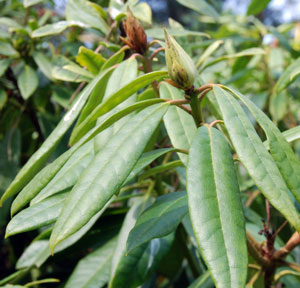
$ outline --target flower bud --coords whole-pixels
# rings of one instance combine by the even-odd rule
[[[191,88],[194,82],[196,74],[196,68],[191,58],[176,41],[173,37],[169,35],[165,28],[165,40],[166,44],[165,51],[165,55],[169,76],[172,80],[182,88],[186,89]]]
[[[133,14],[129,8],[127,10],[127,16],[126,21],[123,21],[123,25],[127,38],[120,37],[122,41],[128,45],[131,49],[138,53],[143,54],[147,51],[147,36],[142,25]]]

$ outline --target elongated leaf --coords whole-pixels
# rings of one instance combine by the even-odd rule
[[[173,36],[178,37],[196,36],[209,38],[211,37],[207,34],[202,32],[194,31],[189,30],[181,29],[168,28],[168,33]],[[152,38],[164,40],[164,32],[163,28],[150,28],[152,29],[147,29],[146,32],[147,36]]]
[[[60,140],[78,116],[87,99],[94,88],[97,84],[106,74],[111,72],[110,69],[101,73],[82,91],[77,100],[72,107],[49,136],[46,140],[41,146],[32,156],[20,171],[14,180],[10,185],[1,199],[1,202],[5,201],[8,198],[18,193],[34,176],[44,165]],[[38,181],[32,186],[40,185]],[[47,181],[43,181],[44,185],[48,183],[44,183]],[[36,194],[29,200],[30,201]]]
[[[33,54],[34,61],[35,61],[39,68],[42,72],[48,79],[53,80],[52,74],[51,73],[52,69],[52,65],[50,60],[44,53],[35,51]]]
[[[110,68],[110,67],[119,63],[123,60],[125,55],[125,51],[129,49],[129,47],[128,46],[124,46],[124,47],[120,49],[108,59],[106,61],[101,68],[100,72],[101,71],[104,71],[106,69]]]
[[[181,109],[177,107],[170,107],[170,108],[164,117],[164,123],[171,141],[174,147],[189,150],[194,135],[196,131],[196,126],[193,119],[191,115],[187,114],[186,112]],[[160,85],[160,97],[163,98],[174,100],[184,99],[182,92],[176,88],[168,84],[164,83]],[[185,165],[187,162],[187,155],[181,153],[177,154]]]
[[[89,26],[81,22],[76,20],[77,21],[63,21],[57,22],[53,24],[48,24],[33,31],[31,36],[33,37],[31,38],[37,38],[42,37],[59,34],[63,32],[64,30],[73,26],[78,26],[84,28],[90,27]]]
[[[297,126],[283,132],[284,137],[285,137],[288,142],[292,142],[296,140],[300,139],[300,126]]]
[[[126,244],[129,232],[135,224],[137,218],[147,203],[137,202],[131,208],[127,214],[124,221],[119,235],[115,253],[113,257],[111,276],[109,286],[109,288],[132,288],[137,287],[143,283],[151,272],[159,263],[169,250],[174,237],[174,233],[162,239],[154,239],[147,245],[143,245],[135,249],[129,254],[126,253]]]
[[[209,4],[204,0],[177,0],[180,4],[202,14],[204,14],[213,17],[217,19],[219,16],[218,12],[217,12],[213,6]]]
[[[288,66],[278,80],[274,88],[274,93],[277,94],[278,94],[286,88],[295,78],[291,77],[296,72],[294,71],[298,71],[300,63],[300,57],[299,57]]]
[[[242,208],[240,199],[238,182],[236,177],[232,157],[229,146],[224,137],[216,128],[202,127],[198,129],[191,146],[187,170],[187,190],[189,210],[192,224],[198,246],[205,260],[217,287],[239,288],[245,286],[247,275],[247,250],[245,232],[245,226]]]
[[[126,183],[125,184],[129,182],[134,178],[146,167],[158,158],[163,155],[169,152],[175,151],[177,149],[171,148],[161,148],[163,149],[159,149],[152,151],[151,151],[144,153],[135,165],[124,183]]]
[[[0,62],[0,78],[3,75],[9,66],[11,62],[11,60],[7,58],[8,59],[1,59]]]
[[[141,155],[149,139],[161,120],[168,108],[168,104],[158,104],[143,110],[133,117],[119,133],[117,133],[97,155],[84,172],[77,183],[72,190],[56,223],[50,239],[50,243],[51,251],[59,243],[77,231],[88,222],[91,217],[96,214],[119,189],[130,173],[138,159]]]
[[[107,24],[102,18],[97,11],[92,5],[90,5],[88,1],[82,0],[68,0],[65,12],[67,21],[68,20],[75,21],[79,21],[89,26],[97,29],[106,35],[108,33],[109,29],[108,25]]]
[[[27,65],[24,68],[24,69],[18,77],[17,82],[18,82],[18,86],[20,90],[22,97],[26,100],[34,93],[38,86],[38,78],[36,73],[34,69]]]
[[[201,55],[198,60],[196,66],[196,68],[199,68],[210,56],[211,55],[225,42],[221,40],[216,40],[218,41],[213,42]]]
[[[88,80],[94,79],[93,78],[93,74],[90,72],[84,69],[78,65],[72,62],[71,63],[63,66],[62,69],[72,72],[81,76],[82,76]]]
[[[242,108],[234,97],[227,92],[218,87],[214,87],[213,91],[216,97],[223,115],[224,121],[235,149],[241,161],[248,171],[249,174],[257,186],[274,207],[300,232],[300,221],[299,216],[288,193],[288,189],[278,169],[271,156],[267,151],[247,116]]]
[[[86,68],[95,75],[97,75],[99,72],[103,64],[105,63],[106,59],[102,57],[102,55],[91,50],[83,46],[82,45],[79,49],[78,56],[77,54],[76,60],[80,65],[88,67]]]
[[[288,143],[285,138],[271,120],[249,99],[238,92],[230,89],[230,91],[240,99],[247,107],[255,118],[256,120],[263,129],[268,139],[269,148],[272,156],[289,188],[299,203],[300,203],[300,163],[297,157]]]
[[[185,192],[173,192],[166,195],[157,198],[154,204],[147,208],[141,215],[138,219],[133,229],[130,231],[127,242],[127,251],[130,255],[130,251],[155,238],[160,238],[167,235],[175,230],[183,218],[188,212],[187,199]]]
[[[248,7],[247,14],[248,15],[254,15],[258,14],[264,10],[267,6],[270,1],[271,0],[252,0]]]
[[[55,194],[72,187],[78,180],[80,176],[85,169],[92,160],[94,156],[94,146],[93,141],[90,141],[80,147],[69,159],[59,171],[55,176],[39,194],[32,200],[30,205],[33,205]]]
[[[0,89],[0,111],[3,109],[7,101],[8,97],[6,91],[1,88]]]
[[[116,238],[113,238],[104,245],[99,248],[80,260],[67,282],[64,288],[74,288],[72,287],[81,288],[94,288],[103,287],[109,280],[111,264],[112,258],[115,251],[116,242]]]
[[[112,95],[105,101],[95,108],[92,112],[73,132],[72,136],[73,136],[70,140],[70,144],[72,145],[77,142],[80,138],[86,134],[91,128],[95,126],[97,118],[103,115],[119,104],[126,100],[127,98],[155,80],[157,80],[167,76],[168,72],[164,71],[159,71],[157,72],[152,72],[141,76],[136,79],[130,83],[123,87]]]
[[[55,221],[59,214],[63,205],[63,203],[66,197],[66,193],[60,193],[62,194],[55,195],[45,200],[22,211],[14,217],[12,219],[8,224],[6,230],[6,237],[8,237],[20,233],[32,230],[51,224]]]
[[[14,58],[19,57],[19,54],[17,50],[15,50],[13,46],[9,43],[1,41],[0,44],[0,54],[5,56],[14,57]]]
[[[262,55],[266,53],[263,49],[259,48],[250,48],[234,54],[226,55],[222,56],[211,61],[207,63],[201,67],[200,71],[202,71],[208,67],[225,60],[237,58],[241,57],[258,55]]]
[[[195,280],[188,288],[211,288],[213,284],[213,281],[210,275],[209,271],[207,271],[204,273]]]

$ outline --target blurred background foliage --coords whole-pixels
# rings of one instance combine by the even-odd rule
[[[99,71],[105,60],[118,51],[123,45],[118,35],[125,35],[120,21],[125,15],[121,0],[104,0],[92,1],[96,6],[86,6],[86,1],[71,1],[75,5],[67,4],[66,0],[43,1],[35,0],[0,0],[0,167],[0,195],[4,192],[18,171],[49,135],[76,97],[78,86],[91,80]],[[150,39],[163,40],[162,26],[168,26],[170,31],[195,61],[200,76],[198,81],[202,83],[220,83],[232,86],[248,96],[284,131],[300,125],[300,82],[298,76],[300,72],[300,6],[297,0],[250,1],[236,0],[221,1],[217,0],[198,1],[194,0],[150,0],[148,1],[129,1],[133,12],[142,22]],[[79,260],[98,244],[95,240],[101,232],[113,233],[120,228],[124,215],[121,211],[103,221],[97,222],[89,234],[72,246],[50,258],[39,268],[34,267],[35,262],[26,263],[27,255],[23,252],[42,231],[33,231],[14,236],[4,240],[5,227],[10,218],[9,213],[10,202],[8,200],[0,210],[0,279],[9,275],[17,270],[14,280],[17,284],[20,276],[22,284],[40,278],[53,277],[60,278],[63,283],[67,280]],[[261,227],[260,219],[265,217],[264,199],[258,196],[253,202],[249,203],[249,191],[253,192],[251,185],[244,181],[243,192],[248,229],[257,233]],[[191,279],[191,271],[179,267],[183,256],[169,254],[172,264],[167,270],[162,263],[161,273],[166,278],[170,277],[172,284],[162,285],[158,287],[186,287]],[[53,153],[49,161],[66,151],[69,134],[67,134]],[[296,276],[283,277],[286,287],[300,287]],[[160,54],[155,59],[154,70],[164,68],[164,56]],[[287,240],[292,230],[286,226],[280,235],[283,241]],[[300,261],[300,249],[296,248],[292,256],[296,261]],[[273,225],[277,227],[283,220],[275,214]],[[300,154],[300,144],[294,141],[293,146]],[[145,287],[154,287],[153,276]],[[177,169],[178,177],[184,178],[182,171]],[[174,243],[172,249],[179,251],[175,246],[181,243]],[[159,282],[165,283],[163,276],[155,285]],[[196,287],[212,287],[210,282],[205,286]],[[94,67],[88,59],[93,59]]]

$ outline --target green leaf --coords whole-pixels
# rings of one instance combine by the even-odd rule
[[[181,109],[173,105],[168,111],[164,117],[164,123],[173,146],[182,149],[189,150],[194,135],[196,131],[195,123],[191,115],[190,115]],[[159,89],[160,97],[173,100],[179,100],[184,98],[182,91],[166,83],[162,83]],[[187,162],[187,155],[181,153],[177,154],[185,165]]]
[[[247,14],[248,15],[256,15],[263,11],[267,6],[269,4],[270,0],[252,0],[248,7]]]
[[[22,97],[26,100],[34,93],[38,86],[38,78],[36,73],[34,69],[27,65],[24,68],[24,69],[18,77],[17,82],[18,82],[18,86],[20,90]]]
[[[262,55],[266,53],[262,48],[250,48],[234,54],[226,55],[219,57],[207,63],[200,68],[200,71],[202,71],[208,67],[225,60],[232,59],[236,58],[249,56]]]
[[[296,140],[300,139],[300,126],[297,126],[283,132],[284,137],[285,137],[288,142],[292,142]]]
[[[55,221],[59,214],[63,205],[63,203],[66,197],[66,193],[60,193],[62,194],[55,195],[35,205],[29,207],[19,213],[11,219],[7,226],[6,231],[6,238],[13,235],[20,233],[29,231],[51,224]]]
[[[193,10],[199,13],[210,16],[214,18],[218,19],[220,16],[213,6],[207,3],[206,1],[202,0],[177,0],[180,4]]]
[[[152,23],[152,11],[150,7],[147,3],[143,2],[132,7],[131,10],[135,17],[142,21],[143,22],[149,25],[153,24]]]
[[[109,31],[109,27],[107,23],[101,18],[97,10],[91,5],[90,5],[88,1],[82,0],[68,0],[65,12],[66,16],[66,19],[70,21],[74,20],[75,21],[79,21],[89,26],[97,29],[106,35]]]
[[[138,247],[145,243],[146,243],[155,238],[160,238],[169,234],[175,230],[183,218],[188,212],[186,192],[173,192],[157,198],[154,204],[149,207],[139,216],[135,225],[129,234],[127,242],[127,251],[129,255],[132,250]]]
[[[34,60],[38,67],[41,71],[48,79],[53,80],[54,80],[51,73],[52,69],[52,65],[50,59],[45,55],[46,54],[41,52],[35,51],[33,54],[33,56]]]
[[[83,136],[93,127],[95,126],[97,118],[103,115],[127,99],[132,95],[155,80],[158,80],[168,75],[168,71],[159,71],[155,72],[152,72],[141,76],[136,79],[120,89],[113,94],[105,101],[96,107],[77,128],[73,130],[72,136],[70,140],[70,144],[72,145],[75,143]]]
[[[278,80],[274,88],[274,93],[276,94],[280,94],[284,89],[288,87],[289,84],[293,82],[293,81],[297,78],[292,76],[298,71],[300,63],[300,57],[295,60],[285,69],[283,73]]]
[[[6,42],[0,41],[0,54],[6,56],[12,57],[14,58],[19,57],[19,55],[18,51],[14,49],[14,48],[11,44]]]
[[[7,98],[7,94],[1,87],[0,89],[0,111],[3,109],[7,101],[8,97]]]
[[[275,123],[280,121],[285,117],[288,112],[288,106],[289,98],[288,94],[286,90],[283,90],[279,93],[277,93],[273,92],[270,97],[269,100],[269,110],[273,120],[275,121]]]
[[[45,0],[24,0],[23,4],[25,8],[35,5],[44,1]]]
[[[216,97],[223,115],[224,121],[234,147],[240,160],[248,171],[249,174],[259,189],[276,209],[300,232],[300,220],[297,212],[289,195],[288,187],[286,185],[282,177],[280,172],[271,156],[266,149],[247,116],[242,108],[232,95],[218,87],[214,87],[213,91]]]
[[[187,191],[190,216],[198,247],[209,269],[217,287],[239,288],[245,286],[247,275],[247,268],[248,262],[244,219],[239,192],[239,188],[232,158],[229,146],[224,137],[217,129],[206,126],[199,128],[194,138],[190,149],[189,158],[187,169]]]
[[[0,26],[4,26],[5,27],[10,31],[15,31],[21,29],[23,29],[23,27],[17,22],[13,19],[9,17],[0,17]]]
[[[0,62],[0,77],[5,73],[11,62],[11,60],[7,58],[5,59],[1,59]]]
[[[115,135],[111,139],[107,144],[96,156],[81,176],[79,180],[72,190],[56,223],[50,239],[50,243],[51,251],[59,243],[77,231],[89,221],[92,216],[96,214],[121,187],[141,155],[148,141],[168,108],[168,104],[159,104],[146,108],[137,114]]]
[[[75,26],[77,26],[83,28],[88,28],[89,26],[79,21],[73,21],[69,20],[71,21],[60,21],[52,24],[48,24],[37,29],[32,32],[32,38],[37,38],[42,37],[59,34],[61,33],[68,28]]]
[[[128,177],[124,183],[126,184],[135,178],[141,171],[158,158],[163,155],[170,152],[175,151],[177,150],[173,148],[161,148],[163,149],[158,149],[144,153],[135,165]]]
[[[203,37],[210,38],[210,35],[202,32],[187,30],[183,29],[183,30],[180,29],[168,28],[168,32],[171,36],[178,37],[197,36]],[[163,28],[152,28],[150,29],[146,29],[146,32],[147,36],[155,39],[159,39],[164,40],[164,32]]]
[[[288,143],[283,136],[280,131],[268,117],[249,99],[233,89],[228,89],[236,96],[245,104],[252,114],[258,123],[263,129],[267,137],[269,146],[270,152],[282,175],[290,190],[300,204],[300,164],[299,160]]]
[[[31,157],[26,164],[22,168],[1,199],[1,202],[10,197],[17,194],[34,176],[45,164],[59,142],[60,140],[73,123],[78,116],[82,108],[85,104],[89,96],[100,80],[112,71],[106,70],[98,75],[80,94],[72,107],[49,136],[46,140],[41,146]],[[42,187],[48,183],[45,178],[50,177],[45,173],[43,178],[41,178],[30,187],[39,192],[40,190],[36,189],[36,185],[40,187],[41,183],[39,182],[43,182]],[[36,195],[28,189],[27,194],[34,194],[32,198],[31,197],[29,201]],[[50,173],[52,177],[57,173]],[[21,203],[23,202],[21,199]]]
[[[137,218],[147,203],[136,202],[127,213],[119,235],[117,244],[112,263],[112,268],[110,282],[108,288],[132,288],[140,286],[146,279],[159,263],[169,250],[174,237],[174,233],[164,238],[152,240],[147,247],[147,245],[141,246],[133,250],[130,254],[126,255],[126,244],[129,232],[135,224]]]
[[[94,288],[103,287],[109,280],[111,264],[112,258],[115,251],[116,242],[117,238],[113,238],[105,244],[88,255],[79,261],[73,272],[67,282],[64,288],[74,288],[72,287],[81,288]]]
[[[94,157],[94,145],[93,141],[90,141],[80,147],[68,160],[54,177],[40,192],[36,197],[32,200],[30,205],[34,205],[47,198],[55,194],[70,188],[74,186],[77,181],[82,173],[92,160]]]
[[[85,81],[89,82],[93,76],[93,75],[79,66],[74,63],[66,57],[61,55],[59,55],[54,58],[51,73],[53,78],[64,81],[71,82],[80,82]]]
[[[2,286],[11,282],[17,282],[18,279],[25,275],[26,275],[27,271],[27,269],[21,269],[23,270],[19,270],[6,277],[5,278],[0,280],[0,287],[5,287],[7,286]]]
[[[214,52],[225,42],[221,40],[217,40],[207,47],[205,51],[202,53],[197,62],[196,67],[197,68],[199,68]]]
[[[125,51],[129,49],[129,47],[128,46],[124,46],[124,47],[120,49],[108,59],[106,61],[101,68],[100,72],[101,71],[105,71],[104,70],[109,68],[123,61],[125,55]]]
[[[99,72],[103,64],[105,63],[106,59],[102,57],[102,55],[91,50],[83,46],[82,45],[79,49],[78,56],[77,54],[76,61],[81,65],[87,67],[87,69],[95,75],[97,75]]]
[[[193,282],[188,288],[211,288],[213,285],[213,281],[210,275],[209,271],[206,271]]]

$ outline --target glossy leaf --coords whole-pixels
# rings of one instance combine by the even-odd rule
[[[146,243],[155,238],[160,238],[167,235],[175,230],[183,218],[188,212],[187,199],[185,192],[173,192],[157,198],[154,204],[149,207],[139,216],[135,225],[129,234],[127,242],[127,252],[129,255],[131,251],[145,243]]]
[[[137,114],[115,135],[111,139],[103,149],[96,155],[94,159],[86,169],[72,190],[56,223],[50,239],[50,246],[52,251],[56,245],[77,231],[89,221],[92,216],[96,214],[119,189],[130,173],[138,159],[141,155],[149,139],[161,120],[168,108],[168,104],[159,104],[146,108]]]
[[[24,69],[18,77],[17,82],[18,82],[18,86],[20,90],[22,97],[26,100],[34,93],[38,86],[38,78],[36,73],[34,69],[27,65],[24,68]]]
[[[26,184],[30,182],[35,175],[44,165],[60,140],[73,123],[78,116],[87,99],[99,81],[109,73],[110,73],[110,70],[106,70],[98,75],[80,94],[70,110],[66,114],[57,126],[41,146],[31,157],[26,164],[22,168],[1,199],[1,202],[10,197],[18,193]],[[43,177],[36,182],[37,183],[32,184],[32,188],[38,186],[42,189],[48,182]],[[37,194],[28,190],[29,195],[33,194],[29,201]],[[50,175],[53,177],[56,173],[51,172]],[[41,187],[40,181],[42,178],[43,183]],[[37,192],[41,191],[35,188]],[[45,172],[44,177],[47,175]]]
[[[65,30],[73,26],[78,26],[84,28],[90,27],[85,24],[81,22],[76,20],[77,21],[62,21],[51,24],[48,24],[37,29],[32,32],[32,38],[36,38],[54,35],[62,33]]]
[[[78,56],[77,54],[76,61],[82,66],[88,67],[86,68],[95,75],[97,75],[99,72],[103,64],[105,63],[106,59],[102,57],[102,55],[91,50],[83,46],[82,45],[79,49]]]
[[[72,62],[71,62],[68,64],[63,66],[62,69],[72,72],[79,75],[83,77],[88,81],[92,79],[93,79],[93,74],[90,72],[84,69],[78,65]]]
[[[292,142],[296,140],[300,139],[300,126],[297,126],[283,132],[284,137],[285,137],[288,142]]]
[[[300,204],[300,164],[299,160],[288,143],[283,136],[280,131],[268,117],[252,102],[248,98],[244,96],[240,93],[234,90],[230,90],[245,104],[255,118],[256,120],[263,129],[267,137],[269,146],[270,152],[282,175],[290,190],[293,194]]]
[[[178,37],[196,36],[209,38],[211,37],[207,34],[202,32],[194,31],[183,29],[182,30],[180,29],[168,28],[168,32],[171,36]],[[163,40],[165,36],[164,37],[164,32],[163,28],[150,28],[152,29],[147,29],[146,32],[147,36],[155,39],[159,39]]]
[[[189,150],[193,137],[196,131],[196,126],[192,117],[192,116],[187,113],[180,108],[172,105],[164,117],[164,123],[171,141],[174,147],[182,149]],[[173,100],[177,100],[184,99],[182,92],[178,89],[168,84],[164,83],[160,85],[160,97]],[[187,162],[187,155],[181,153],[177,154],[185,165]]]
[[[234,147],[238,155],[240,160],[248,171],[249,174],[259,189],[276,209],[299,231],[300,229],[300,219],[298,214],[289,195],[288,189],[274,161],[262,143],[250,121],[242,108],[232,95],[218,87],[214,87],[213,91],[216,97],[223,115],[224,121],[231,139]]]
[[[62,194],[55,195],[35,205],[29,207],[25,209],[15,216],[12,219],[8,224],[6,230],[6,237],[8,237],[20,233],[32,230],[54,223],[59,214],[63,205],[63,203],[66,197],[66,193],[60,193]]]
[[[239,288],[245,286],[247,275],[247,268],[248,262],[244,219],[239,192],[239,188],[232,158],[229,146],[224,137],[217,129],[206,126],[199,128],[194,138],[190,149],[189,158],[187,169],[187,190],[189,210],[192,224],[198,246],[202,255],[205,260],[217,287]]]
[[[66,19],[70,21],[79,21],[89,26],[97,29],[106,35],[108,33],[109,29],[108,25],[107,24],[101,17],[96,9],[91,5],[90,5],[88,1],[82,0],[69,0],[67,3],[65,12],[66,16]]]
[[[178,2],[184,6],[189,8],[199,13],[207,15],[213,17],[217,19],[219,16],[218,12],[217,12],[213,6],[207,3],[207,1],[203,0],[177,0],[177,2]]]
[[[120,49],[114,54],[109,58],[106,61],[101,68],[100,72],[101,71],[105,71],[104,70],[109,68],[119,63],[123,60],[125,55],[125,51],[129,49],[129,47],[125,46],[124,47]]]
[[[79,261],[73,272],[67,282],[64,288],[74,288],[72,287],[81,288],[94,288],[103,287],[109,280],[111,264],[112,258],[115,251],[116,242],[116,238],[113,238],[102,246],[91,253]]]
[[[158,80],[162,78],[167,76],[168,73],[165,71],[160,71],[156,72],[152,72],[141,76],[136,79],[130,83],[123,87],[112,95],[105,101],[96,107],[78,127],[73,132],[73,138],[70,139],[70,144],[72,145],[75,143],[83,136],[93,127],[95,126],[97,118],[103,115],[124,101],[132,95],[141,89],[155,80]]]
[[[224,42],[225,41],[219,40],[218,40],[214,42],[209,46],[207,48],[201,55],[198,60],[196,66],[196,68],[199,68],[204,62],[208,60],[208,59]]]

